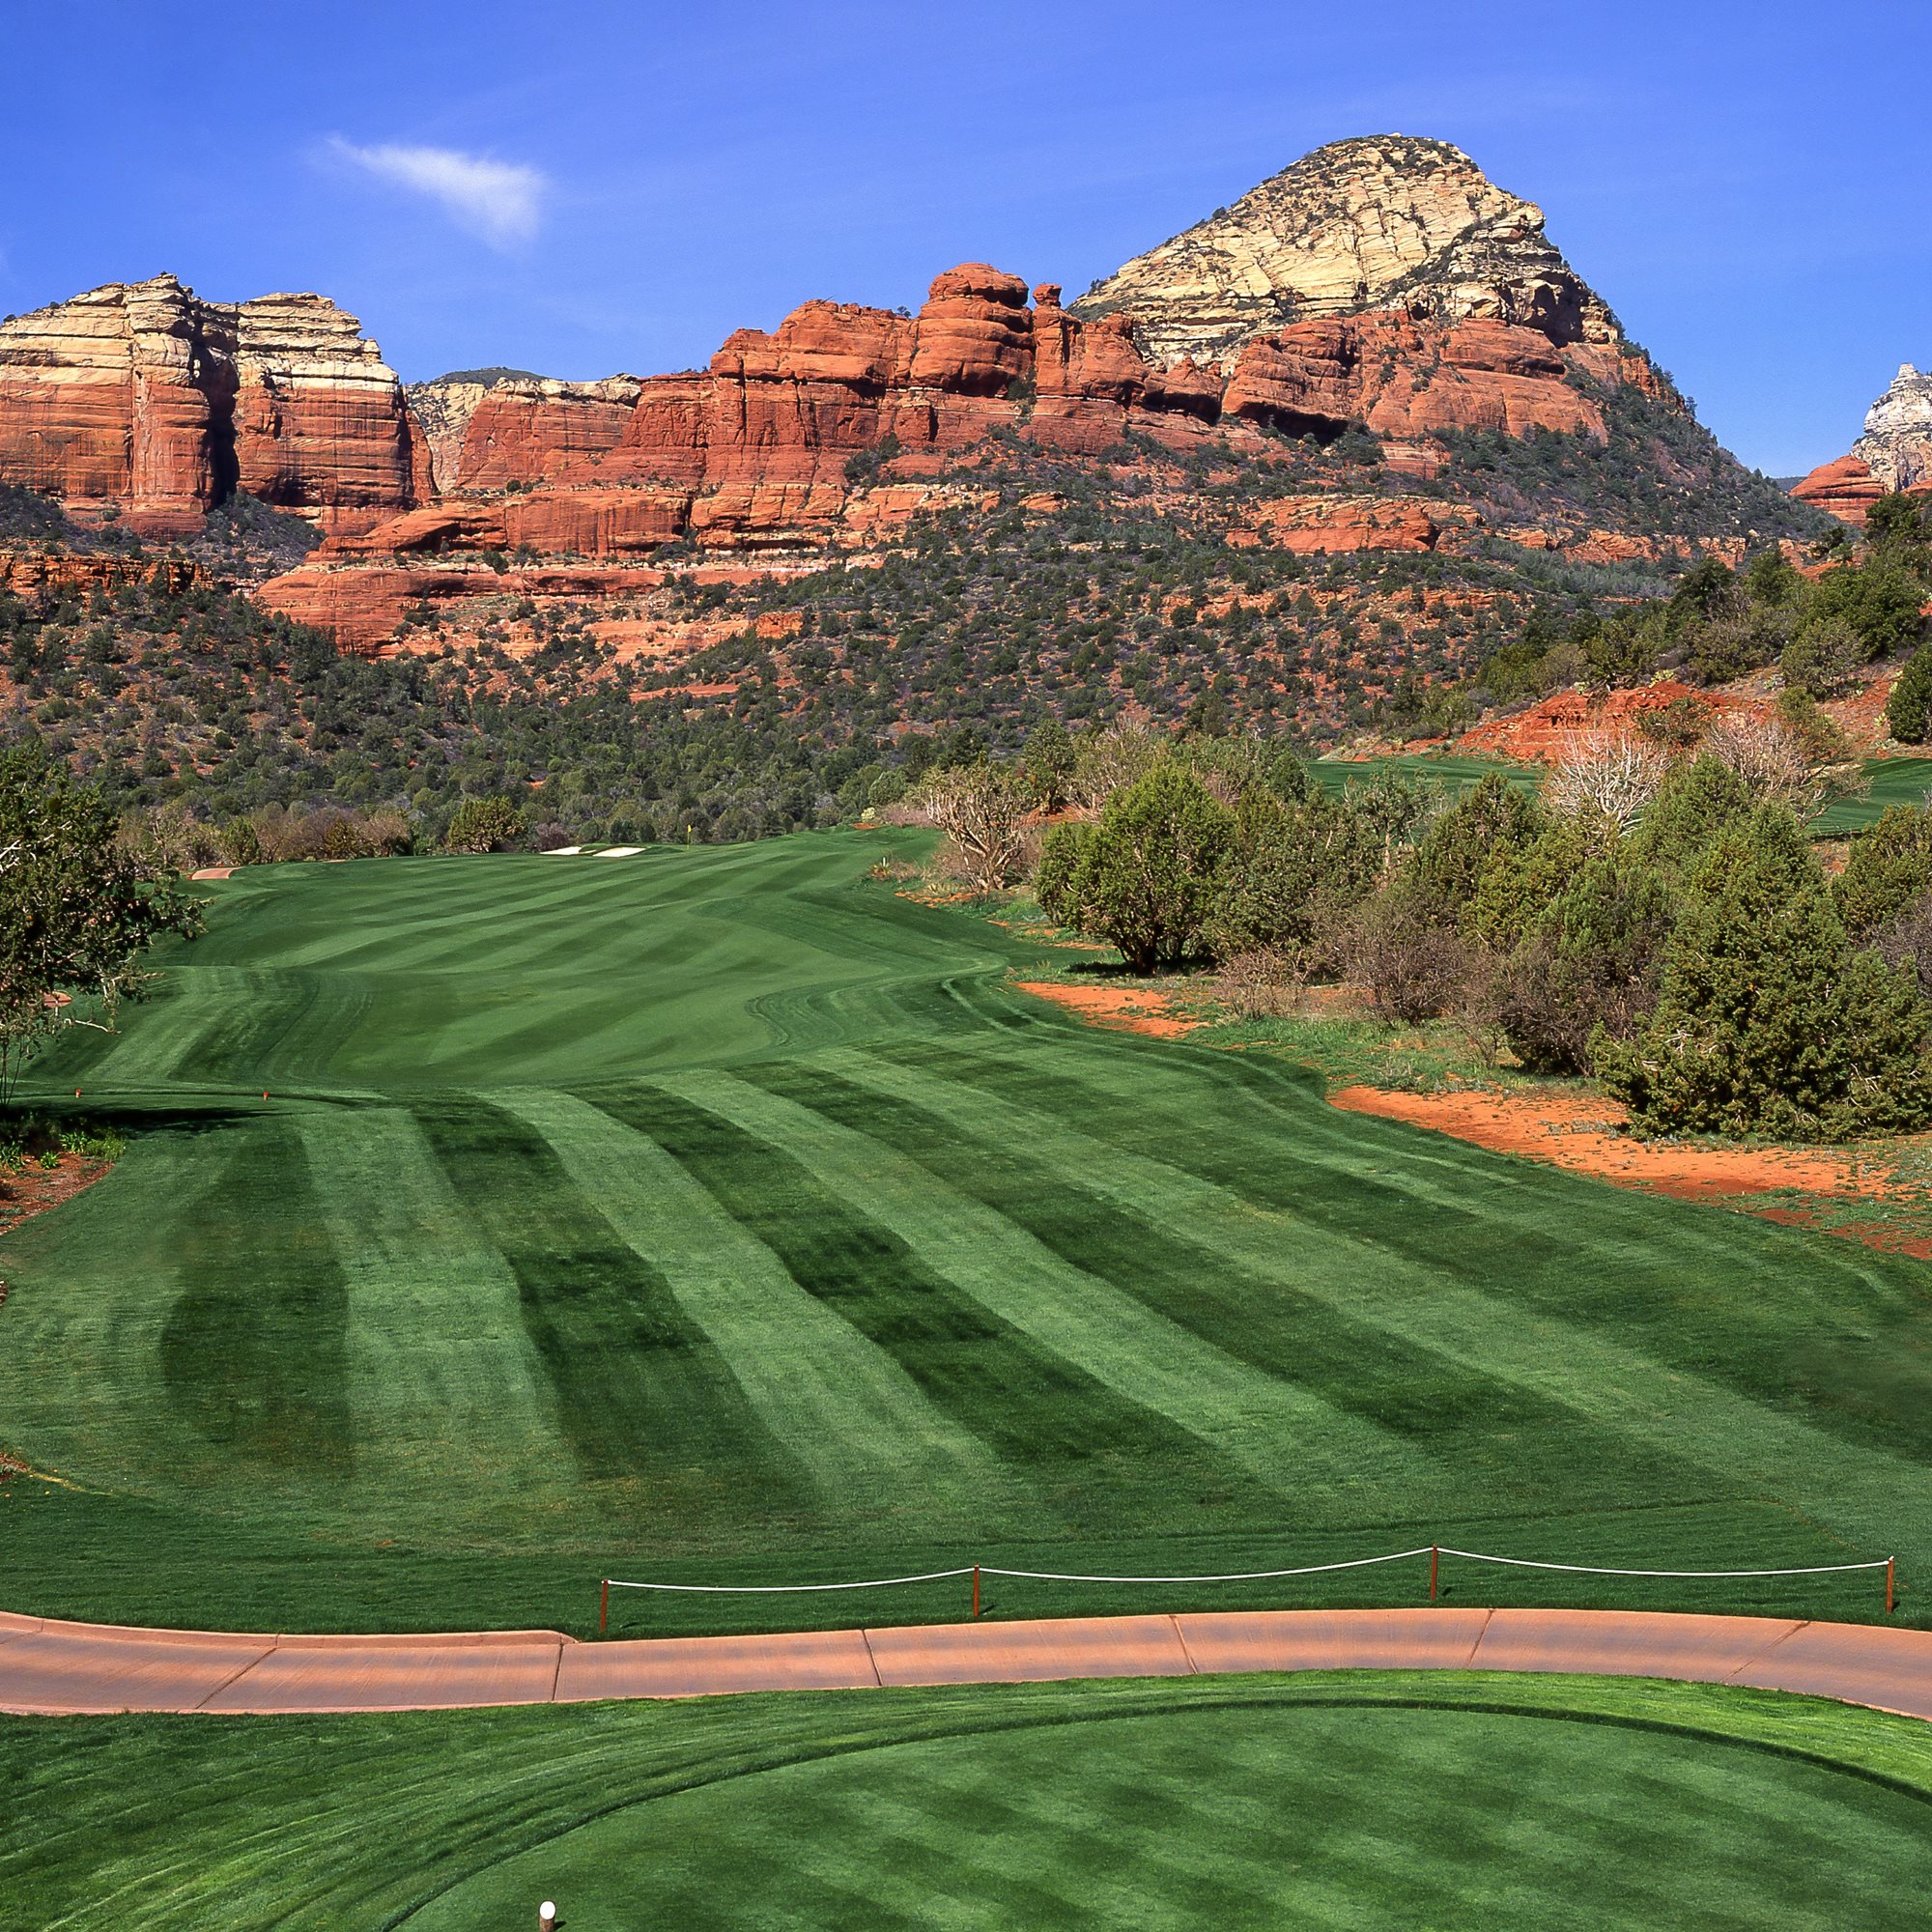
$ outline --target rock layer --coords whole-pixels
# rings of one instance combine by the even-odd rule
[[[457,568],[420,580],[423,558],[493,552],[571,559],[639,558],[680,537],[719,552],[782,552],[875,542],[966,486],[940,476],[948,461],[998,431],[1077,456],[1121,451],[1131,434],[1185,450],[1213,436],[1255,444],[1267,430],[1330,439],[1360,423],[1412,453],[1438,430],[1559,431],[1601,441],[1606,433],[1599,397],[1624,381],[1655,383],[1647,364],[1617,346],[1554,341],[1545,330],[1489,316],[1448,320],[1396,313],[1304,319],[1244,345],[1226,374],[1184,357],[1164,369],[1143,353],[1124,315],[1085,320],[1063,305],[1057,285],[1038,286],[981,263],[939,274],[917,316],[822,300],[807,301],[773,330],[737,330],[700,372],[581,384],[518,380],[427,401],[442,498],[369,529],[343,532],[262,594],[272,607],[325,624],[355,648],[384,642],[406,606],[502,595],[507,579]],[[1313,552],[1430,548],[1436,526],[1420,511],[1340,502],[1324,521],[1316,498],[1296,499],[1292,511],[1257,518],[1236,539]],[[384,589],[353,590],[334,579],[382,566]]]
[[[1932,373],[1921,372],[1908,361],[1902,364],[1892,384],[1868,411],[1861,435],[1853,447],[1852,456],[1862,460],[1888,490],[1907,490],[1932,481]]]
[[[111,285],[0,325],[0,480],[53,496],[83,519],[120,515],[144,535],[188,535],[199,528],[207,510],[241,489],[332,530],[365,526],[412,504],[431,487],[426,455],[394,376],[354,318],[317,295],[276,295],[239,304],[205,302],[168,274],[142,283]]]
[[[1534,330],[1557,344],[1620,342],[1616,320],[1547,239],[1542,211],[1491,184],[1469,156],[1445,142],[1388,135],[1336,142],[1313,152],[1232,204],[1102,279],[1072,306],[1086,320],[1124,311],[1150,358],[1165,366],[1183,357],[1227,368],[1242,344],[1304,320],[1385,309],[1439,321],[1485,319]]]
[[[1817,468],[1794,487],[1791,495],[1854,526],[1863,526],[1869,504],[1887,493],[1884,485],[1861,457],[1852,453]]]

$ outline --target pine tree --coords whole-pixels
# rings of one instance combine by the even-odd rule
[[[1707,1131],[1825,1141],[1917,1126],[1932,1118],[1932,1092],[1923,1058],[1932,1013],[1910,980],[1868,952],[1854,952],[1815,855],[1793,812],[1768,805],[1724,827],[1689,867],[1679,918],[1664,950],[1661,998],[1646,1023],[1628,1045],[1597,1035],[1592,1058],[1612,1093],[1630,1104],[1634,1124],[1656,1131]]]
[[[1932,719],[1932,644],[1921,644],[1911,656],[1894,684],[1887,704],[1888,725],[1893,737],[1901,743],[1922,744],[1928,735],[1928,719]]]
[[[1113,794],[1096,824],[1057,828],[1044,848],[1036,889],[1042,910],[1064,924],[1103,937],[1121,949],[1132,972],[1146,974],[1184,959],[1199,941],[1218,896],[1221,868],[1233,837],[1234,816],[1189,773],[1165,758],[1135,782]]]

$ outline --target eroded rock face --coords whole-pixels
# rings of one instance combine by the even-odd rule
[[[739,329],[700,372],[585,384],[505,380],[478,395],[426,401],[442,497],[370,529],[342,532],[264,595],[273,607],[327,624],[351,647],[377,646],[413,596],[435,605],[502,595],[509,579],[484,571],[423,572],[421,559],[496,552],[574,559],[638,558],[681,536],[720,553],[809,552],[877,542],[965,487],[941,475],[947,459],[1001,430],[1074,455],[1115,452],[1131,432],[1184,450],[1210,437],[1256,440],[1270,429],[1329,438],[1364,422],[1396,448],[1423,452],[1437,430],[1564,431],[1602,440],[1605,426],[1595,393],[1648,373],[1614,348],[1554,343],[1543,330],[1487,316],[1449,321],[1396,312],[1302,320],[1244,345],[1228,373],[1183,356],[1165,369],[1147,356],[1124,314],[1082,320],[1048,283],[1029,294],[1021,278],[979,263],[941,273],[917,316],[821,300],[807,301],[774,330]],[[1420,507],[1308,498],[1254,523],[1235,539],[1318,553],[1432,548],[1438,529]],[[380,569],[384,589],[356,591],[333,580]]]
[[[1909,362],[1902,364],[1892,384],[1868,411],[1861,435],[1853,447],[1852,456],[1862,460],[1873,474],[1889,491],[1905,490],[1932,481],[1932,373],[1921,372]]]
[[[46,552],[0,548],[0,588],[36,607],[45,607],[64,597],[115,589],[127,584],[151,584],[170,596],[179,596],[212,582],[202,565],[180,555],[158,557]]]
[[[113,510],[146,535],[188,535],[199,528],[207,509],[241,488],[332,530],[364,526],[413,504],[431,488],[427,459],[394,375],[354,318],[317,295],[277,295],[236,305],[205,302],[171,275],[141,283],[111,285],[0,325],[0,480],[59,497],[71,514],[97,519]]]
[[[1127,263],[1071,305],[1084,320],[1125,312],[1149,359],[1165,366],[1183,357],[1228,369],[1242,344],[1303,321],[1384,309],[1447,323],[1481,318],[1539,332],[1554,344],[1619,342],[1621,333],[1607,307],[1572,270],[1545,233],[1542,211],[1492,185],[1468,156],[1447,143],[1390,135],[1337,142],[1317,150],[1192,228]]]
[[[608,452],[623,439],[642,384],[636,378],[622,375],[588,384],[515,379],[495,384],[468,408],[452,460],[438,465],[438,482],[442,489],[496,488],[567,468],[575,458]]]
[[[1852,525],[1862,526],[1870,504],[1888,492],[1861,456],[1851,454],[1818,467],[1791,490],[1793,496]]]
[[[1379,435],[1404,438],[1437,430],[1495,430],[1517,437],[1540,427],[1604,439],[1605,425],[1598,404],[1566,381],[1574,366],[1606,381],[1616,380],[1614,366],[1583,352],[1558,353],[1539,331],[1487,320],[1446,325],[1386,315],[1303,322],[1249,343],[1239,352],[1222,397],[1223,413],[1301,433],[1323,433],[1358,421]]]

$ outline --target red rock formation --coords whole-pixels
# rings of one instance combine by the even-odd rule
[[[1265,499],[1249,510],[1241,526],[1230,531],[1227,541],[1238,548],[1264,543],[1277,549],[1303,554],[1335,554],[1368,551],[1420,552],[1435,549],[1442,530],[1422,503],[1413,498],[1305,495]]]
[[[204,302],[169,275],[144,283],[107,287],[0,325],[0,480],[52,495],[78,517],[99,519],[114,511],[144,535],[181,535],[198,531],[207,509],[240,488],[333,529],[369,525],[417,502],[430,489],[427,459],[395,378],[355,319],[315,296],[273,296],[236,305]]]
[[[1565,690],[1554,694],[1526,710],[1508,717],[1489,720],[1463,735],[1456,747],[1461,752],[1529,761],[1552,762],[1580,740],[1634,729],[1645,714],[1664,709],[1680,699],[1694,702],[1712,721],[1724,712],[1759,708],[1750,700],[1696,688],[1673,679],[1663,679],[1641,688],[1606,691]]]
[[[941,273],[917,316],[820,300],[806,302],[772,331],[736,331],[702,371],[589,385],[510,381],[467,400],[454,496],[367,531],[348,533],[316,552],[287,593],[358,647],[373,644],[405,589],[375,599],[322,592],[323,580],[379,557],[497,550],[600,557],[640,554],[682,535],[719,552],[810,551],[879,540],[960,486],[940,479],[946,459],[1002,429],[1070,453],[1100,455],[1132,432],[1184,448],[1211,437],[1253,438],[1260,426],[1331,436],[1359,421],[1393,439],[1414,469],[1429,471],[1432,432],[1455,427],[1519,434],[1537,426],[1603,438],[1599,407],[1568,380],[1578,367],[1605,384],[1626,379],[1616,353],[1581,344],[1559,350],[1536,330],[1488,318],[1442,323],[1385,313],[1305,322],[1245,346],[1228,378],[1183,359],[1164,370],[1145,358],[1124,314],[1079,321],[1043,283],[1030,306],[1020,278],[976,263]],[[1261,510],[1235,539],[1316,552],[1434,547],[1440,530],[1413,500],[1304,498]],[[449,597],[492,595],[501,584],[470,573],[436,591]]]
[[[629,426],[641,385],[635,378],[617,376],[593,384],[512,380],[497,384],[484,394],[469,416],[453,474],[441,479],[443,488],[490,489],[567,470],[577,458],[604,454],[621,441]]]
[[[1443,429],[1501,431],[1517,437],[1538,427],[1604,439],[1606,432],[1600,409],[1566,382],[1572,364],[1536,331],[1490,320],[1469,320],[1447,326],[1378,315],[1305,322],[1247,344],[1238,356],[1221,402],[1224,414],[1303,433],[1328,433],[1355,421],[1380,434],[1402,439]]]
[[[1869,505],[1887,493],[1885,486],[1861,456],[1847,455],[1815,469],[1791,491],[1792,496],[1857,526],[1862,526]]]
[[[212,582],[201,565],[182,556],[156,557],[31,551],[0,550],[0,589],[42,608],[66,595],[89,596],[97,589],[113,590],[127,584],[152,585],[174,597]]]

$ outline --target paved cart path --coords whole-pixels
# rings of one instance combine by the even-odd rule
[[[0,1614],[0,1710],[29,1714],[362,1712],[784,1690],[1300,1670],[1457,1668],[1652,1676],[1811,1693],[1932,1719],[1932,1633],[1836,1623],[1645,1612],[1457,1608],[1139,1615],[749,1635],[582,1642],[552,1631],[398,1636],[333,1636],[187,1633],[80,1624]]]

